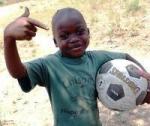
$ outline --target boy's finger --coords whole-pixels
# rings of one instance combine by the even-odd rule
[[[147,79],[150,80],[150,74],[141,70],[140,71],[139,69],[138,74]]]
[[[19,17],[29,17],[30,13],[29,9],[27,8],[29,7],[25,7],[25,12]]]
[[[44,24],[36,20],[29,18],[28,19],[29,23],[31,23],[33,25],[46,30],[49,30],[49,28]]]
[[[36,32],[31,31],[33,30],[30,30],[26,31],[27,36],[33,37],[36,36]]]
[[[29,25],[26,25],[26,29],[27,28],[32,31],[35,32],[37,31],[36,25],[35,27],[33,24],[29,23]]]

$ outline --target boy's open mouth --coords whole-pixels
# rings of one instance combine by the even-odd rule
[[[70,46],[70,49],[68,50],[73,51],[79,51],[83,50],[83,45],[81,44],[77,44]]]
[[[78,50],[83,48],[83,44],[79,43],[73,43],[75,44],[71,44],[68,46],[70,49],[71,50]]]
[[[83,47],[81,46],[76,47],[69,49],[72,51],[79,51],[83,49]]]

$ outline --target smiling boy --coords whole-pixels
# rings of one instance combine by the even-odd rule
[[[46,88],[50,99],[53,112],[54,116],[54,126],[100,126],[102,125],[99,119],[99,113],[97,103],[97,95],[95,87],[95,79],[96,73],[99,67],[106,62],[110,60],[119,58],[123,59],[127,59],[135,62],[140,65],[137,61],[127,54],[123,53],[112,52],[104,51],[85,51],[89,44],[90,35],[89,30],[85,21],[81,13],[77,10],[73,8],[65,8],[58,10],[55,14],[52,19],[52,29],[54,40],[55,45],[59,48],[59,51],[53,54],[24,63],[21,62],[17,49],[16,44],[16,40],[30,40],[36,35],[37,27],[47,29],[43,24],[33,19],[29,18],[29,11],[26,7],[26,10],[24,14],[6,27],[4,35],[4,41],[5,56],[7,67],[10,73],[13,77],[17,79],[23,91],[28,92],[32,90],[37,84]]]

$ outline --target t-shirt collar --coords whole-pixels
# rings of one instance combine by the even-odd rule
[[[61,51],[60,50],[56,52],[56,55],[60,57],[60,58],[64,63],[71,64],[76,64],[74,65],[84,63],[86,60],[86,51],[83,55],[83,56],[77,58],[73,58],[67,57],[62,55]]]

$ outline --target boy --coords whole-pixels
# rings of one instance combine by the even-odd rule
[[[28,92],[36,86],[36,84],[46,87],[51,102],[52,108],[54,115],[54,125],[57,126],[101,126],[101,122],[99,120],[99,114],[97,104],[97,96],[95,86],[95,78],[97,70],[102,64],[108,61],[113,59],[120,58],[127,59],[135,62],[140,65],[137,61],[127,54],[121,53],[115,53],[104,51],[85,51],[89,44],[89,40],[90,36],[86,23],[82,15],[78,10],[71,8],[65,8],[57,11],[52,20],[52,30],[55,44],[60,50],[54,54],[49,55],[43,58],[40,58],[23,64],[20,59],[16,46],[16,40],[31,40],[35,36],[37,31],[36,27],[47,29],[43,24],[35,20],[28,18],[29,14],[29,11],[26,7],[25,13],[7,26],[4,33],[4,41],[5,56],[7,67],[10,73],[13,77],[17,79],[23,91]]]

